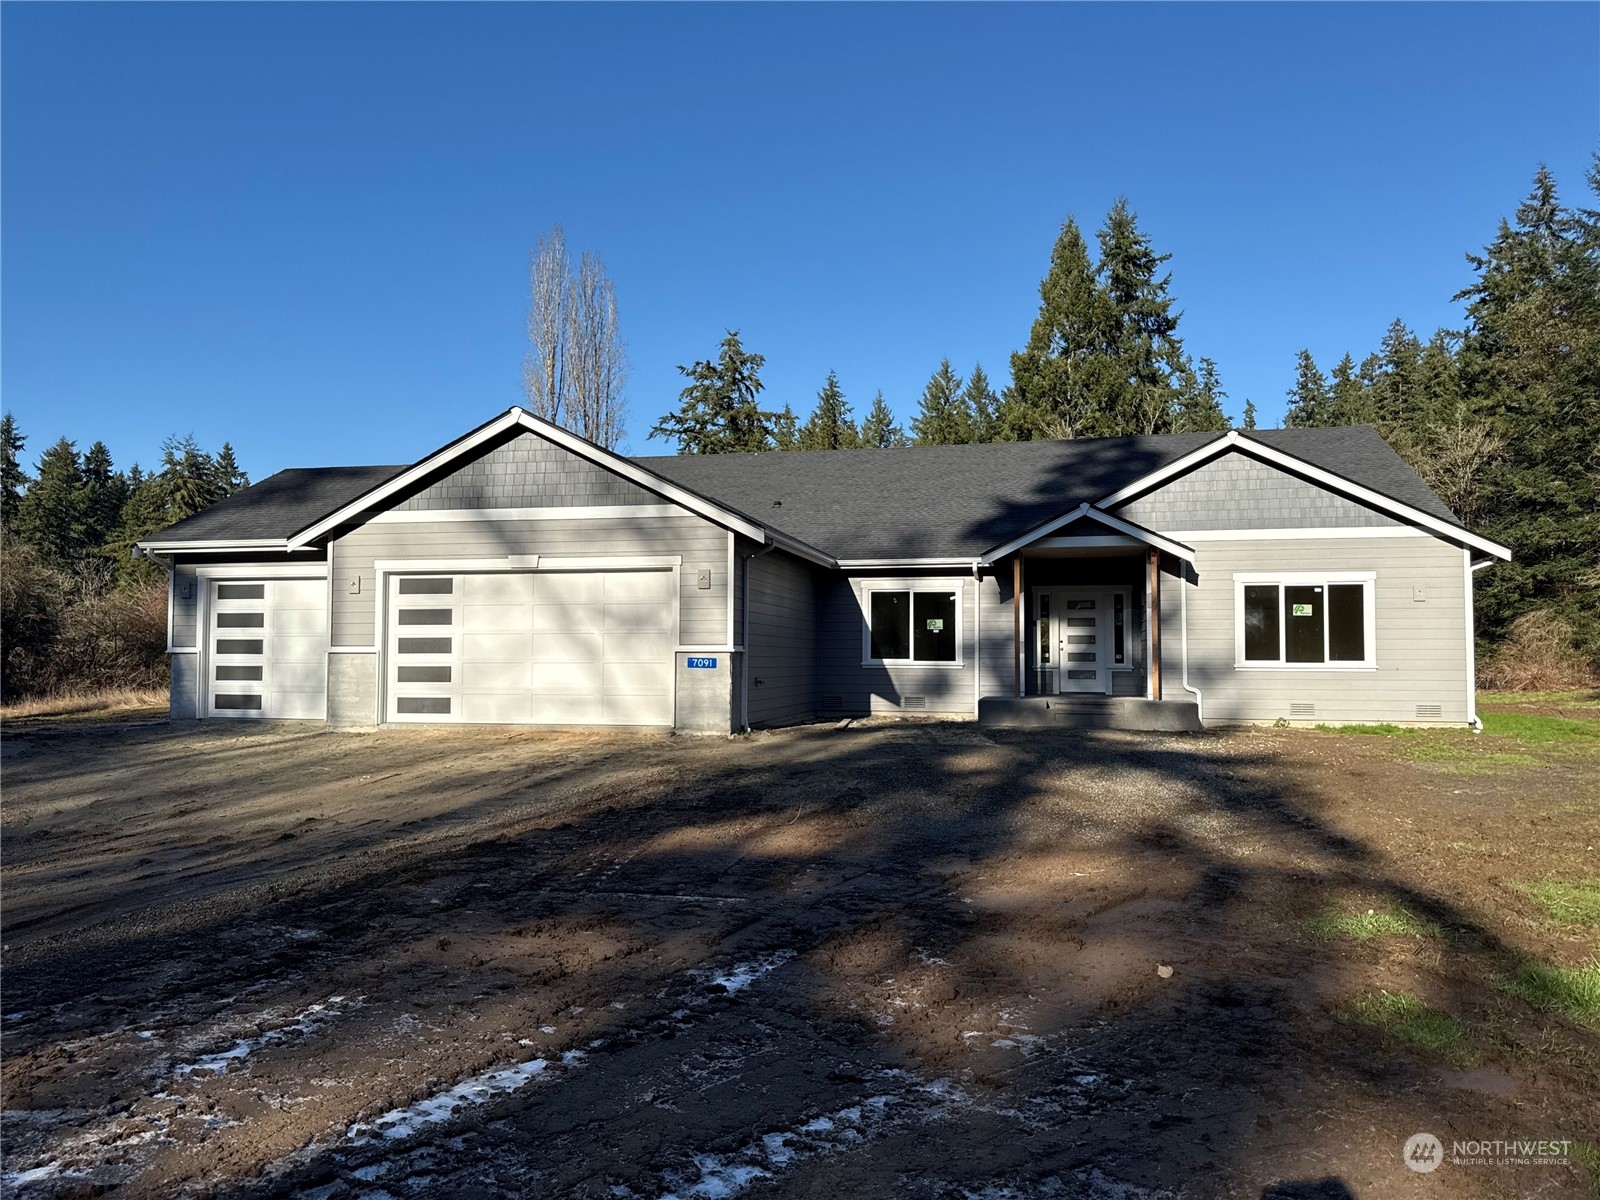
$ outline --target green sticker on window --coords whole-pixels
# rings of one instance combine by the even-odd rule
[[[1311,604],[1301,604],[1297,603],[1292,605],[1292,616],[1299,617],[1309,617],[1314,616],[1313,607]]]
[[[926,629],[930,632],[942,632],[944,625],[944,620],[940,618],[930,618],[926,620]]]

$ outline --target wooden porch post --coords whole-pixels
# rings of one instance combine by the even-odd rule
[[[1150,666],[1150,699],[1162,700],[1161,665],[1160,582],[1160,570],[1159,551],[1151,547],[1147,552],[1148,585],[1151,657]]]
[[[1013,572],[1014,648],[1014,659],[1016,694],[1019,699],[1025,695],[1023,672],[1023,625],[1022,560],[1020,552],[1014,557]]]

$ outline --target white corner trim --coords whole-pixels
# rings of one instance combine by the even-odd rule
[[[664,503],[659,504],[522,508],[412,510],[391,509],[378,512],[368,519],[368,524],[455,522],[506,520],[526,521],[618,519],[631,517],[672,515],[679,506]]]
[[[1330,471],[1233,430],[1223,437],[1097,501],[1097,506],[1111,506],[1148,491],[1169,479],[1229,450],[1237,450],[1309,479],[1328,490],[1359,501],[1373,508],[1402,518],[1447,539],[1460,542],[1506,561],[1513,556],[1508,548],[1447,521],[1384,495]]]
[[[1100,506],[1084,502],[1073,509],[1015,539],[985,553],[979,560],[981,565],[988,566],[1014,552],[1034,543],[1081,518],[1093,521],[1189,563],[1195,562],[1194,550],[1167,536],[1162,535],[1104,511]]]
[[[524,429],[720,525],[764,544],[770,539],[766,529],[731,511],[704,499],[635,464],[515,406],[468,435],[432,453],[397,476],[290,537],[287,548],[298,549],[359,516],[504,433],[517,429]]]
[[[1359,526],[1199,530],[1172,531],[1169,536],[1188,542],[1304,540],[1308,541],[1368,538],[1382,539],[1401,538],[1433,538],[1433,533],[1408,525],[1363,527]]]

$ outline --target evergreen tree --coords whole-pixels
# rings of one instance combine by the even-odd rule
[[[970,415],[972,433],[970,440],[981,443],[1008,440],[1002,418],[1001,403],[981,365],[976,363],[968,378],[962,395],[963,405]]]
[[[972,416],[962,393],[962,380],[954,374],[949,359],[945,357],[930,379],[923,393],[919,414],[912,422],[912,429],[917,445],[963,444],[973,441]]]
[[[1002,417],[1007,436],[1023,441],[1041,435],[1046,426],[1067,429],[1066,437],[1089,430],[1092,414],[1101,408],[1108,385],[1107,353],[1116,317],[1097,279],[1086,242],[1074,218],[1068,217],[1053,247],[1048,271],[1040,286],[1040,306],[1024,349],[1011,355],[1012,385],[1007,391]]]
[[[1253,399],[1247,399],[1244,407],[1240,429],[1251,432],[1257,428],[1257,408]]]
[[[114,538],[120,526],[122,510],[128,495],[127,480],[116,471],[108,448],[100,441],[96,441],[82,459],[82,495],[81,502],[85,546],[98,551]]]
[[[1387,431],[1420,429],[1431,417],[1423,401],[1420,373],[1423,346],[1402,320],[1396,319],[1385,333],[1379,352],[1364,364],[1368,395],[1366,409],[1367,419]]]
[[[680,393],[680,410],[661,417],[648,436],[678,440],[680,454],[695,454],[762,451],[774,448],[773,427],[777,414],[760,409],[756,399],[764,387],[758,375],[765,361],[763,356],[744,351],[737,331],[729,331],[721,344],[716,361],[703,360],[677,370],[691,381]]]
[[[1350,354],[1346,353],[1333,370],[1328,391],[1328,405],[1326,423],[1334,425],[1349,425],[1373,423],[1368,403],[1368,391]]]
[[[1302,349],[1297,355],[1297,376],[1295,385],[1288,393],[1290,402],[1284,421],[1285,427],[1315,427],[1329,424],[1332,405],[1332,396],[1326,379],[1308,349]]]
[[[1591,210],[1568,211],[1559,202],[1553,177],[1541,166],[1531,193],[1482,254],[1468,256],[1478,279],[1457,297],[1467,301],[1468,325],[1460,353],[1460,378],[1475,410],[1488,418],[1503,445],[1484,478],[1481,501],[1483,531],[1512,548],[1515,560],[1496,566],[1479,585],[1480,632],[1496,633],[1518,614],[1538,608],[1552,608],[1572,623],[1585,650],[1600,662],[1600,592],[1595,567],[1600,561],[1600,499],[1597,495],[1596,447],[1600,445],[1600,222]],[[1590,187],[1600,196],[1600,169],[1589,174]]]
[[[872,404],[861,425],[861,443],[864,448],[893,448],[907,445],[907,440],[904,430],[895,420],[880,390],[876,394]]]
[[[222,498],[224,494],[219,482],[216,461],[213,456],[201,449],[191,434],[180,438],[175,436],[167,438],[162,445],[163,465],[157,480],[160,501],[165,504],[168,521],[175,522],[196,514]]]
[[[250,482],[248,475],[238,467],[234,450],[230,443],[225,441],[214,461],[216,481],[223,497],[229,496],[249,486]]]
[[[1197,432],[1226,431],[1230,425],[1221,403],[1227,394],[1222,388],[1214,360],[1201,358],[1198,374],[1185,362],[1182,375],[1178,400],[1172,423],[1172,432]]]
[[[18,429],[12,414],[7,413],[0,417],[0,528],[10,529],[15,523],[23,491],[30,480],[21,465],[21,455],[27,439]]]
[[[782,451],[795,450],[799,448],[799,436],[797,428],[797,417],[790,404],[786,403],[782,411],[775,416],[772,426],[772,436],[775,449]]]
[[[860,448],[860,436],[850,416],[850,407],[839,386],[835,372],[830,371],[823,387],[818,395],[816,407],[799,432],[798,448],[802,450],[831,450]]]
[[[44,564],[60,569],[70,569],[78,563],[87,548],[84,512],[84,481],[81,461],[73,442],[63,437],[43,453],[36,467],[37,477],[21,498],[17,519],[17,532],[20,539],[33,547]]]
[[[1180,389],[1182,350],[1176,334],[1180,314],[1173,313],[1169,291],[1170,275],[1158,274],[1171,255],[1156,254],[1124,197],[1118,199],[1098,236],[1101,248],[1100,277],[1114,316],[1109,343],[1111,391],[1103,400],[1095,432],[1106,435],[1163,433],[1171,428],[1174,408]]]

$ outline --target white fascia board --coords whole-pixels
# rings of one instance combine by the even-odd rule
[[[382,485],[289,538],[289,549],[299,548],[350,521],[425,478],[429,474],[466,455],[500,435],[520,427],[720,525],[764,544],[770,540],[766,529],[741,516],[705,500],[627,460],[527,412],[515,406],[466,437],[434,453]]]
[[[842,570],[888,569],[897,568],[920,569],[955,569],[970,570],[977,565],[977,560],[969,558],[907,558],[885,559],[841,559],[837,561],[837,567]]]
[[[1238,450],[1309,479],[1330,491],[1343,495],[1410,522],[1446,539],[1466,545],[1506,561],[1513,556],[1508,548],[1456,525],[1365,487],[1335,473],[1232,430],[1223,437],[1097,501],[1096,507],[1109,507],[1148,491],[1208,460],[1231,450]]]
[[[149,553],[168,554],[190,552],[218,552],[271,550],[286,551],[290,548],[286,539],[273,539],[195,541],[179,542],[142,541],[134,544],[142,551]]]
[[[1014,552],[1043,539],[1058,529],[1066,526],[1081,518],[1091,520],[1190,563],[1195,562],[1195,552],[1183,544],[1100,510],[1097,506],[1085,502],[1068,512],[1016,539],[986,553],[980,560],[981,565],[988,566]]]

